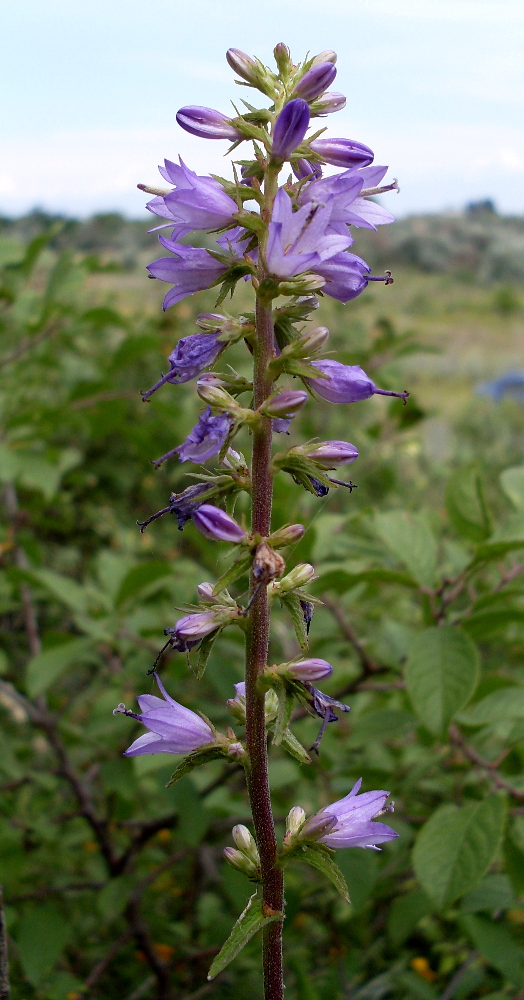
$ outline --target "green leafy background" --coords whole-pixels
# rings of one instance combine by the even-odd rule
[[[231,998],[260,995],[259,934],[208,984],[206,976],[254,889],[221,859],[234,823],[249,823],[242,772],[215,759],[165,788],[177,760],[121,757],[140,727],[111,711],[120,701],[134,709],[136,695],[153,689],[147,672],[184,602],[195,602],[198,582],[217,579],[228,566],[227,549],[164,517],[141,535],[135,526],[190,482],[186,468],[174,461],[154,472],[149,462],[175,446],[194,424],[199,405],[191,386],[167,387],[145,406],[138,393],[155,382],[178,338],[194,331],[195,313],[213,308],[211,291],[161,314],[162,287],[145,280],[142,265],[155,254],[151,239],[109,217],[90,236],[99,257],[65,224],[2,230],[0,396],[1,421],[0,472],[5,513],[0,538],[1,869],[14,1000],[76,1000],[80,997]],[[309,403],[292,429],[291,444],[312,437],[350,439],[361,452],[351,474],[359,489],[316,500],[280,473],[276,485],[274,525],[302,520],[309,528],[287,562],[312,561],[320,574],[313,591],[323,602],[312,619],[311,654],[329,659],[336,670],[325,688],[352,709],[326,731],[319,758],[307,766],[277,747],[272,753],[271,778],[279,836],[291,805],[311,812],[345,794],[360,776],[365,789],[388,788],[397,805],[389,821],[401,836],[378,853],[356,849],[336,854],[352,902],[348,906],[319,861],[286,867],[286,975],[288,1000],[406,1000],[445,997],[503,999],[521,995],[524,952],[524,668],[524,523],[523,406],[511,399],[496,405],[473,391],[475,383],[516,367],[524,311],[519,291],[510,284],[475,284],[467,271],[456,276],[401,267],[392,289],[372,288],[348,308],[324,299],[318,314],[341,361],[362,365],[379,386],[413,392],[407,407],[378,397],[352,407]],[[171,694],[224,729],[233,722],[224,705],[242,674],[241,633],[231,628],[218,639],[201,682],[179,653],[163,658],[163,676]],[[270,653],[276,663],[298,652],[287,611],[276,609]],[[308,748],[317,734],[316,722],[298,711],[291,731]],[[237,346],[226,359],[242,373],[247,361]],[[237,291],[233,308],[248,308],[248,289]],[[31,606],[37,615],[39,649],[27,615]],[[250,934],[262,920],[254,904],[249,920]],[[240,499],[236,517],[248,511]]]

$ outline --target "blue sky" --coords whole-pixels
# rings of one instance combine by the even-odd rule
[[[284,0],[235,3],[229,0],[91,0],[28,0],[23,4],[4,4],[0,107],[3,152],[0,161],[0,214],[17,214],[36,206],[78,215],[115,209],[134,217],[141,214],[144,198],[136,189],[136,182],[158,183],[157,163],[180,153],[192,169],[231,175],[223,156],[228,143],[206,141],[187,135],[176,125],[175,114],[180,105],[199,104],[228,112],[231,101],[257,93],[237,87],[223,54],[230,45],[256,55],[272,66],[272,48],[278,40],[290,45],[295,62],[305,54],[334,48],[338,54],[336,89],[348,96],[346,109],[324,120],[330,135],[351,137],[374,148],[376,163],[388,163],[402,190],[386,204],[397,216],[419,211],[459,210],[469,201],[490,196],[504,213],[524,214],[524,5],[521,0]]]

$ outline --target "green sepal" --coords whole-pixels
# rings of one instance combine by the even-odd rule
[[[279,595],[281,602],[288,612],[291,618],[294,628],[296,637],[302,651],[308,654],[309,650],[308,636],[299,597],[293,593]]]
[[[285,733],[288,728],[291,717],[294,702],[293,693],[290,687],[284,683],[280,683],[272,685],[278,697],[278,711],[274,726],[273,738],[272,741],[273,745],[277,746],[281,744]]]
[[[312,764],[312,759],[300,742],[298,741],[289,728],[284,731],[281,743],[282,748],[288,752],[294,759],[301,763],[308,764]]]
[[[301,359],[283,354],[271,361],[268,367],[269,374],[274,379],[283,373],[303,378],[307,378],[321,380],[322,374],[318,369],[305,359]],[[291,353],[294,345],[293,342],[283,349],[285,351],[289,348]]]
[[[267,916],[263,910],[263,902],[254,894],[250,899],[246,907],[238,919],[225,943],[211,965],[207,979],[212,980],[229,965],[256,933],[271,922],[282,920],[284,915],[280,912],[275,912]]]
[[[338,866],[334,861],[330,849],[321,844],[317,843],[316,844],[302,845],[287,857],[285,855],[283,860],[287,861],[296,860],[307,864],[319,871],[332,883],[343,898],[347,903],[351,903],[348,887],[344,877]]]
[[[217,596],[223,590],[227,588],[249,570],[251,563],[251,555],[243,555],[236,559],[226,572],[219,578],[213,589],[214,596]]]
[[[219,634],[222,630],[218,629],[203,638],[198,649],[198,657],[195,671],[197,679],[201,679],[205,671],[212,648]]]
[[[194,751],[182,760],[173,773],[165,787],[169,788],[193,769],[214,760],[219,759],[224,757],[224,747],[212,744]]]

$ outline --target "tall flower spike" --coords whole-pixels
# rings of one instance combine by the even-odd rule
[[[347,366],[334,360],[312,361],[312,366],[325,375],[324,379],[305,379],[316,392],[321,397],[332,403],[352,403],[366,399],[375,394],[390,396],[400,398],[405,402],[409,396],[409,392],[396,392],[379,389],[359,366]]]
[[[123,755],[129,757],[161,753],[180,754],[188,754],[214,741],[215,734],[208,724],[197,714],[181,705],[169,696],[157,673],[155,678],[163,698],[152,695],[140,695],[137,700],[141,711],[139,715],[126,710],[122,704],[114,710],[114,714],[124,714],[133,718],[142,723],[149,731],[135,740]]]

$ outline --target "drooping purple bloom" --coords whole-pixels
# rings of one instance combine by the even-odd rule
[[[187,652],[200,643],[202,639],[219,628],[224,622],[220,616],[213,612],[205,612],[186,615],[178,621],[173,629],[168,628],[164,630],[164,634],[169,636],[169,643],[177,652]]]
[[[300,832],[300,839],[305,839],[328,825],[328,832],[315,839],[331,848],[340,849],[356,847],[376,849],[378,844],[382,844],[397,838],[398,834],[391,828],[381,823],[371,822],[383,813],[393,811],[393,806],[385,806],[390,792],[378,790],[357,795],[363,779],[359,779],[348,795],[326,807],[309,819]],[[329,829],[329,820],[335,820],[334,825]]]
[[[229,542],[233,544],[239,544],[245,541],[246,535],[242,528],[225,512],[211,504],[204,504],[197,509],[193,516],[194,523],[198,530],[206,537],[212,540]]]
[[[329,139],[318,139],[311,142],[310,146],[313,151],[321,156],[327,163],[342,168],[363,167],[372,163],[374,154],[370,148],[358,142],[343,138],[333,138]]]
[[[306,101],[314,101],[325,92],[335,79],[337,71],[332,62],[323,62],[315,65],[308,71],[303,76],[296,86],[293,95],[296,98],[301,98]]]
[[[241,133],[236,130],[228,117],[213,109],[197,106],[187,106],[180,109],[176,115],[177,122],[186,131],[197,136],[210,139],[227,139],[232,142],[242,138]]]
[[[352,464],[358,457],[358,451],[354,445],[343,441],[329,441],[321,444],[307,452],[307,457],[311,459],[320,467],[327,470],[332,469],[339,465],[343,465]]]
[[[190,247],[164,238],[160,235],[159,239],[163,246],[175,256],[158,259],[147,267],[151,277],[170,283],[174,286],[167,294],[164,299],[163,306],[164,311],[196,292],[210,287],[221,279],[227,270],[227,266],[213,258],[205,249]]]
[[[284,189],[280,188],[275,198],[271,220],[269,227],[266,256],[269,272],[276,277],[284,279],[301,274],[307,270],[321,273],[319,269],[321,263],[328,260],[350,245],[353,240],[348,235],[326,234],[332,212],[329,198],[323,203],[310,201],[296,212],[293,212],[291,201]]]
[[[342,252],[323,260],[314,269],[317,274],[324,278],[326,282],[322,289],[323,293],[345,304],[355,298],[363,292],[367,286],[370,269],[363,259],[347,252]]]
[[[222,228],[232,223],[239,207],[224,191],[220,183],[211,177],[199,176],[187,167],[179,156],[179,166],[166,158],[164,167],[158,167],[165,180],[174,185],[174,190],[168,194],[156,197],[146,204],[148,210],[166,220],[165,226],[173,225],[177,227],[176,232],[177,240],[193,230],[213,230]]]
[[[222,413],[214,417],[209,406],[202,414],[197,425],[192,429],[185,442],[172,452],[178,454],[181,462],[190,461],[196,463],[201,463],[206,461],[219,453],[227,440],[234,422],[232,416],[226,413]]]
[[[406,400],[409,395],[408,391],[402,393],[379,389],[359,366],[347,366],[334,360],[312,361],[312,365],[327,377],[322,379],[310,379],[306,380],[319,396],[333,403],[352,403],[366,399],[375,394],[397,397]]]
[[[174,350],[169,356],[170,370],[149,390],[142,393],[142,400],[147,401],[164,383],[179,384],[187,382],[199,375],[214,362],[226,346],[218,340],[218,334],[209,334],[195,334],[180,340]]]
[[[141,695],[137,699],[141,711],[140,715],[127,711],[123,705],[119,705],[113,714],[125,714],[141,722],[149,731],[135,740],[125,752],[123,756],[130,757],[161,753],[180,754],[188,754],[215,741],[215,735],[208,724],[198,715],[178,703],[168,695],[158,675],[154,674],[163,698],[151,695]]]
[[[280,113],[275,123],[273,134],[272,154],[274,158],[285,160],[301,143],[308,129],[310,117],[309,107],[305,100],[298,98],[287,103]]]

